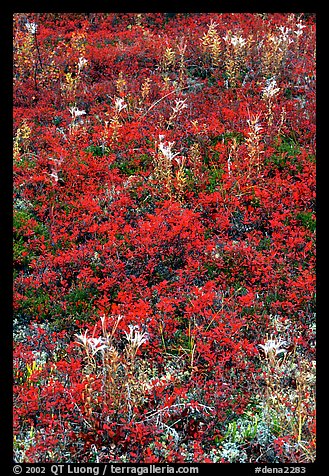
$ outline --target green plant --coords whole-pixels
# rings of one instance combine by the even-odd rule
[[[308,428],[312,421],[315,409],[315,361],[310,362],[297,356],[296,348],[283,339],[272,337],[266,339],[264,344],[260,345],[263,366],[265,377],[265,392],[263,396],[262,406],[263,420],[276,438],[280,438],[289,435],[297,451],[301,451],[308,462],[314,461],[315,457],[314,451],[315,441],[315,435],[310,432]]]
[[[296,219],[300,222],[300,224],[310,231],[313,232],[315,232],[316,228],[316,221],[312,212],[301,212],[296,215]]]
[[[224,171],[223,169],[218,167],[214,165],[209,169],[208,174],[208,181],[207,190],[211,193],[215,192],[223,175]]]
[[[298,157],[300,153],[300,148],[295,139],[295,138],[287,136],[281,136],[276,139],[276,147],[275,145],[276,152],[271,156],[265,160],[265,164],[270,165],[273,169],[277,169],[281,171],[285,169],[289,170],[293,166],[297,165],[297,169],[302,170],[302,166],[298,161]]]

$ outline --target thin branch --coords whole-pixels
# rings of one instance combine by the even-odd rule
[[[189,88],[192,86],[185,86],[187,87],[179,88],[176,90],[170,92],[153,103],[149,108],[140,118],[141,118],[145,117],[150,110],[151,110],[159,103],[164,99],[169,96],[173,94]]]

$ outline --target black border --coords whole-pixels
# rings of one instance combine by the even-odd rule
[[[12,443],[13,439],[12,424],[12,357],[13,353],[12,338],[12,305],[13,295],[12,278],[13,274],[12,255],[12,218],[13,214],[12,203],[13,188],[12,153],[12,115],[13,103],[12,74],[12,17],[14,13],[55,12],[64,13],[85,11],[84,4],[79,9],[67,2],[58,2],[51,4],[35,2],[14,2],[1,8],[1,36],[2,72],[1,76],[2,102],[1,112],[2,154],[0,181],[1,204],[0,208],[1,244],[1,255],[0,291],[3,295],[1,301],[2,314],[6,319],[2,318],[0,374],[3,383],[0,394],[4,398],[1,402],[1,413],[0,468],[4,466],[10,470],[4,474],[12,474]],[[92,2],[92,12],[108,11],[113,12],[141,13],[173,11],[177,13],[210,13],[214,12],[233,13],[309,13],[316,16],[317,40],[317,183],[317,307],[318,314],[317,323],[317,456],[316,462],[304,465],[291,464],[287,466],[304,466],[308,469],[305,474],[323,475],[322,466],[326,459],[325,452],[324,421],[321,408],[325,408],[326,389],[321,387],[325,379],[324,371],[326,354],[324,350],[326,334],[323,328],[326,316],[322,311],[325,288],[325,264],[322,253],[327,249],[325,239],[323,202],[327,196],[320,182],[325,179],[322,150],[323,146],[321,139],[323,130],[321,116],[325,109],[322,105],[321,85],[323,84],[323,62],[321,56],[322,33],[325,27],[324,23],[327,18],[320,2],[299,2],[295,1],[265,2],[249,2],[205,0],[200,2],[182,1],[154,2],[148,5],[147,2],[132,2],[112,0],[100,2],[96,1]],[[239,474],[254,474],[255,464],[193,464],[189,466],[198,466],[201,474],[203,470],[219,469],[220,474],[231,474],[235,472]],[[42,466],[50,469],[51,464],[24,464],[23,466]],[[260,464],[261,467],[278,468],[285,465]],[[47,470],[46,474],[52,474]],[[125,466],[135,466],[130,464]]]

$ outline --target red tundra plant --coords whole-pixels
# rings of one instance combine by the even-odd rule
[[[315,17],[309,14],[193,13],[177,14],[155,13],[20,13],[14,15],[14,162],[14,457],[17,462],[106,462],[137,463],[236,462],[305,463],[315,461],[315,146]]]

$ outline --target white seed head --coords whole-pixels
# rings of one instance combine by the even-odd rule
[[[241,36],[232,35],[231,40],[232,45],[236,47],[237,46],[242,47],[246,44],[246,40]]]
[[[79,57],[78,63],[78,67],[79,71],[88,63],[88,60],[83,57]]]
[[[86,347],[87,345],[88,338],[87,337],[88,330],[86,330],[84,334],[75,334],[78,340],[77,343]],[[82,342],[79,342],[80,341]]]
[[[232,35],[226,34],[223,38],[225,42],[230,43],[235,47],[239,46],[240,48],[244,46],[246,44],[246,40],[240,35]]]
[[[304,25],[300,22],[296,25],[297,29],[298,30],[294,30],[294,32],[297,36],[298,37],[303,34],[303,30],[306,26]]]
[[[164,156],[165,157],[171,161],[171,160],[179,154],[178,152],[174,153],[173,153],[172,149],[175,143],[173,142],[167,142],[167,144],[163,143],[162,140],[164,137],[163,135],[159,135],[159,141],[160,139],[159,145],[159,149]]]
[[[275,96],[280,90],[280,88],[276,87],[277,85],[276,80],[273,78],[271,78],[266,81],[267,84],[263,90],[263,97],[267,98],[271,98]]]
[[[287,349],[285,348],[288,344],[288,342],[283,340],[279,339],[278,340],[272,337],[271,337],[263,344],[259,344],[259,346],[264,352],[265,356],[271,359],[276,358],[279,354],[283,354],[287,353]]]
[[[97,354],[96,353],[101,351],[108,347],[107,346],[104,342],[105,342],[103,338],[101,337],[97,337],[99,338],[89,338],[88,341],[88,345],[91,347],[93,355]]]
[[[80,110],[76,107],[70,107],[69,110],[73,119],[77,119],[76,118],[86,114],[86,111],[82,110]]]
[[[27,29],[30,34],[35,34],[37,30],[37,24],[32,22],[27,21],[25,24],[25,25]]]
[[[117,111],[117,112],[121,112],[123,109],[127,108],[127,104],[124,101],[124,99],[116,97],[114,106]]]
[[[177,113],[182,110],[182,109],[187,108],[186,99],[182,100],[183,99],[175,99],[175,105],[171,107],[175,113]]]
[[[105,340],[101,337],[96,338],[94,337],[90,337],[86,334],[88,334],[88,330],[86,330],[84,334],[75,334],[78,340],[77,342],[80,346],[81,345],[87,349],[89,347],[91,350],[93,355],[94,355],[98,352],[103,350],[108,347],[105,343]]]
[[[137,326],[130,325],[129,328],[129,333],[125,331],[124,330],[126,340],[134,347],[137,349],[144,343],[146,342],[148,338],[147,333],[139,331]]]

